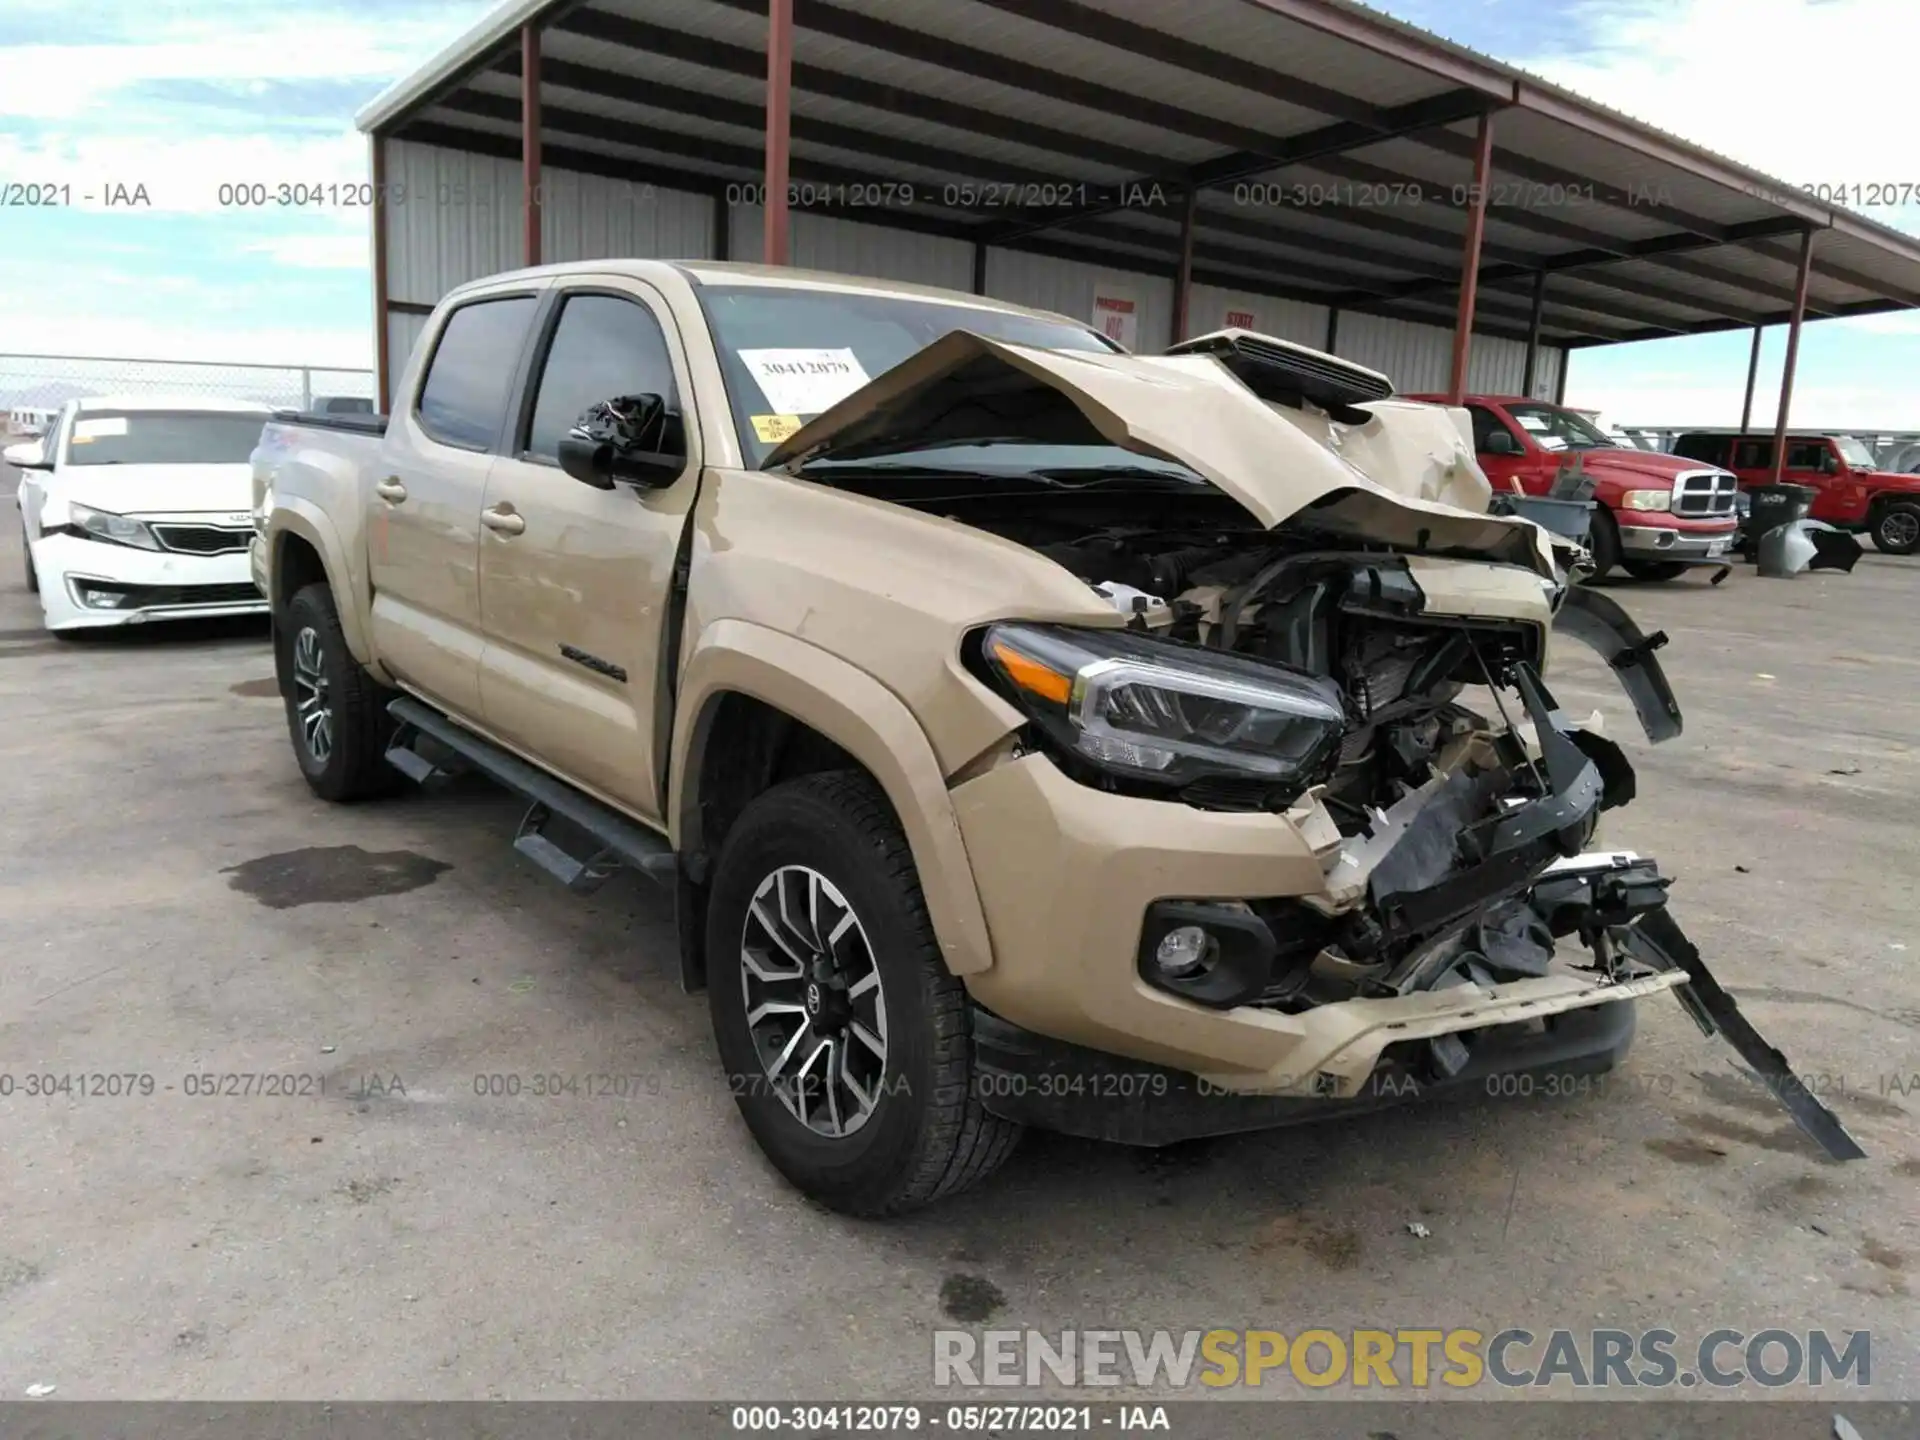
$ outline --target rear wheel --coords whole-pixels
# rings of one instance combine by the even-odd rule
[[[1672,580],[1685,573],[1689,567],[1685,563],[1642,561],[1625,561],[1622,566],[1628,575],[1638,580],[1652,582],[1660,582]]]
[[[316,794],[330,801],[347,802],[393,792],[402,778],[383,759],[394,725],[385,708],[389,695],[356,661],[347,648],[329,586],[318,582],[296,592],[274,632],[282,649],[279,666],[291,741],[304,778]]]
[[[1896,501],[1882,507],[1872,522],[1872,535],[1876,548],[1884,553],[1896,555],[1910,555],[1920,548],[1920,504],[1910,501]]]
[[[941,958],[906,841],[883,794],[865,775],[841,770],[787,781],[755,799],[729,831],[715,868],[707,932],[708,989],[716,1042],[738,1106],[759,1147],[792,1184],[832,1209],[864,1217],[904,1213],[970,1186],[993,1172],[1013,1150],[1021,1128],[987,1113],[975,1093],[968,998]]]

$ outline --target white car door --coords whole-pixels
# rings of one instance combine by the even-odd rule
[[[30,544],[40,533],[40,515],[48,493],[48,487],[56,472],[48,470],[21,470],[17,496],[23,525]],[[42,458],[57,464],[61,440],[66,430],[73,407],[70,403],[62,409],[49,424],[40,442]]]

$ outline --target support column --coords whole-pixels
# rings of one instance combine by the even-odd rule
[[[1753,332],[1740,427],[1740,433],[1744,435],[1749,428],[1763,337],[1763,326],[1756,324],[1753,328]]]
[[[1556,377],[1554,400],[1555,405],[1564,405],[1567,382],[1571,359],[1571,347],[1563,345],[1560,349],[1560,362]]]
[[[1798,263],[1794,301],[1790,319],[1773,447],[1771,477],[1772,483],[1780,483],[1784,465],[1786,439],[1800,336],[1808,290],[1814,231],[1810,228],[1803,233]]]
[[[526,266],[536,266],[542,263],[541,242],[541,162],[542,140],[540,100],[540,34],[536,24],[529,22],[523,25],[521,35],[521,105],[523,192],[523,253]]]
[[[1534,281],[1521,393],[1525,398],[1532,399],[1537,373],[1547,276],[1547,271],[1536,271]]]
[[[986,295],[988,248],[985,243],[977,241],[973,244],[972,267],[972,293],[981,296]]]
[[[1183,207],[1179,262],[1174,293],[1170,344],[1176,344],[1186,338],[1189,327],[1192,274],[1198,185],[1188,184]]]
[[[390,355],[387,265],[387,231],[389,214],[386,202],[385,138],[376,132],[369,137],[371,197],[370,218],[372,227],[375,346],[375,405],[379,413],[388,413],[390,402]]]
[[[1486,110],[1479,119],[1467,229],[1463,246],[1460,296],[1454,340],[1448,402],[1455,405],[1462,403],[1465,394],[1482,245],[1493,148],[1493,113]]]
[[[723,189],[713,195],[714,208],[711,245],[713,259],[724,262],[731,259],[731,213],[727,191]]]
[[[769,265],[789,264],[789,238],[790,98],[793,28],[793,0],[769,0],[765,138],[765,186],[763,260]]]
[[[1337,343],[1339,327],[1340,311],[1337,307],[1330,307],[1328,311],[1323,350],[1329,354],[1337,353]]]

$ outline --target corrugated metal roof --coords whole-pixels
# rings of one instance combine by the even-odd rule
[[[872,0],[795,0],[792,178],[813,209],[1008,250],[1065,253],[1167,276],[1177,267],[1185,191],[1199,184],[1195,274],[1218,287],[1293,302],[1444,324],[1455,305],[1478,113],[1492,108],[1495,145],[1478,314],[1494,335],[1526,332],[1536,273],[1546,272],[1541,333],[1552,344],[1587,344],[1776,321],[1790,309],[1801,232],[1816,229],[1808,314],[1838,316],[1920,305],[1920,242],[1504,64],[1347,0]],[[508,0],[427,65],[374,100],[357,118],[363,129],[507,158],[518,141],[519,26],[544,25],[541,96],[547,144],[576,167],[710,192],[759,181],[767,0]]]

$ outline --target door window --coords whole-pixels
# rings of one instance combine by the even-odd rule
[[[1772,462],[1772,442],[1768,440],[1741,440],[1735,447],[1733,468],[1741,470],[1769,469]]]
[[[1827,446],[1824,440],[1788,441],[1785,469],[1793,471],[1818,472],[1822,467],[1822,461],[1827,452]]]
[[[1489,410],[1481,406],[1469,405],[1468,409],[1472,425],[1475,451],[1485,454],[1493,448],[1489,438],[1497,431],[1508,435],[1511,439],[1511,433],[1502,421]],[[1517,453],[1520,448],[1519,442],[1515,440],[1508,453]]]
[[[544,361],[524,450],[527,459],[556,460],[558,444],[582,413],[601,401],[643,394],[661,395],[668,409],[669,446],[679,438],[671,432],[680,424],[677,391],[671,357],[661,325],[648,307],[635,301],[601,294],[574,294],[566,299]]]
[[[533,296],[518,296],[472,302],[453,311],[441,332],[419,395],[416,413],[421,426],[431,438],[444,444],[482,452],[492,446],[500,433],[509,388],[537,302]]]

